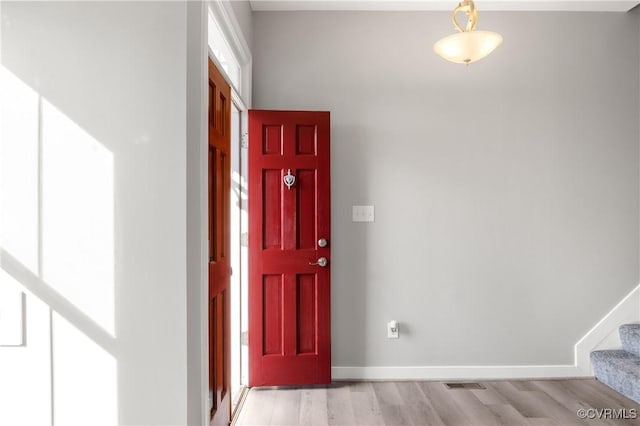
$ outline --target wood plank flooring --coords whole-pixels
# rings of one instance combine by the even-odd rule
[[[495,381],[479,382],[487,389],[450,389],[442,382],[421,381],[381,382],[337,382],[328,386],[300,388],[296,387],[252,388],[233,423],[238,426],[294,426],[299,425],[322,426],[336,425],[353,426],[392,426],[409,425],[462,426],[525,425],[529,426],[628,425],[640,426],[640,406],[593,379],[574,379],[566,380]],[[583,419],[578,416],[579,410],[587,410],[588,418]],[[612,409],[608,416],[603,414],[602,409]]]

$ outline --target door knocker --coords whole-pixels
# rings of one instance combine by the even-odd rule
[[[288,172],[283,178],[284,183],[287,187],[290,190],[293,185],[295,184],[296,178],[295,176],[291,174],[291,169],[288,169]]]

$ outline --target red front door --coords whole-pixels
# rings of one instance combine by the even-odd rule
[[[328,112],[250,111],[249,116],[249,252],[249,386],[258,386],[331,383],[330,317],[330,121]]]
[[[231,407],[230,400],[230,303],[229,287],[230,277],[230,223],[229,219],[230,211],[229,201],[230,193],[230,110],[231,104],[230,87],[210,59],[209,62],[209,121],[208,148],[209,242],[209,286],[208,290],[209,342],[209,381],[210,425],[229,425]]]

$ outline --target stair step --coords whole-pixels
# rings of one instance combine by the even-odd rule
[[[603,350],[591,352],[590,356],[596,378],[603,383],[629,398],[640,404],[640,357],[623,350]]]
[[[619,331],[623,349],[639,357],[640,357],[640,324],[635,323],[633,324],[627,324],[620,326]]]

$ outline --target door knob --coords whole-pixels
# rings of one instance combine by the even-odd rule
[[[324,238],[322,238],[318,240],[318,246],[322,248],[326,247],[328,245],[328,241]]]
[[[309,262],[309,265],[317,265],[321,267],[326,267],[328,263],[328,261],[326,257],[321,257],[316,261],[318,262]]]

